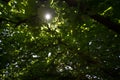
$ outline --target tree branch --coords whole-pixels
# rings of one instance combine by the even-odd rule
[[[120,24],[116,23],[105,17],[98,14],[94,14],[96,15],[88,15],[89,17],[93,19],[107,27],[107,28],[112,30],[115,31],[115,32],[120,34]],[[64,1],[68,4],[69,7],[78,7],[78,2],[75,0],[61,0]],[[87,6],[87,4],[84,5],[81,1],[79,8],[79,12],[83,12],[84,13],[83,11],[86,11],[87,13],[87,10],[82,10],[87,8],[82,8]],[[88,11],[88,13],[89,13],[89,12]]]
[[[0,20],[0,24],[2,24],[2,22],[6,22],[15,24],[15,28],[16,27],[22,24],[30,21],[31,19],[31,22],[33,17],[37,17],[38,16],[34,15],[27,18],[23,19],[22,19],[18,21],[13,21],[7,18],[2,18],[1,16]]]
[[[6,18],[0,18],[0,24],[5,21],[8,22],[15,24],[17,23],[17,22],[10,20]]]
[[[118,24],[103,16],[97,14],[95,15],[91,15],[89,16],[98,22],[104,25],[110,29],[120,34],[120,24]]]
[[[25,20],[22,20],[16,23],[15,27],[19,26],[20,24],[25,23],[29,20],[27,19],[23,19]]]

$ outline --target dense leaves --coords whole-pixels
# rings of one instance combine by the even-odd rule
[[[118,80],[120,77],[120,34],[119,36],[120,30],[120,17],[119,12],[120,4],[119,6],[120,0],[100,0],[102,1],[94,0],[1,0],[0,3],[0,61],[0,80]],[[50,13],[52,17],[49,21],[45,19],[45,13]]]

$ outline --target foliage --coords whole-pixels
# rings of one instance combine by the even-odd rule
[[[66,0],[37,0],[2,0],[0,3],[0,61],[0,80],[118,80],[120,77],[120,35],[116,32],[105,25],[98,22],[89,15],[99,14],[106,17],[111,20],[117,24],[120,24],[120,17],[119,13],[120,4],[119,6],[120,0],[100,0],[102,1],[94,0],[76,0],[78,4],[77,6],[72,6],[72,1],[71,4],[66,2],[70,0]],[[49,12],[52,16],[52,19],[48,21],[44,19],[44,15]],[[106,18],[101,18],[106,21]],[[81,3],[84,5],[79,4]]]

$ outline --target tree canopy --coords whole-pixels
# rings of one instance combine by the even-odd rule
[[[0,80],[116,80],[120,79],[120,9],[120,0],[1,0],[0,3]]]

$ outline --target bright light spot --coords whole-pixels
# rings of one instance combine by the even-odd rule
[[[89,44],[90,45],[93,43],[90,41]]]
[[[0,44],[2,41],[3,40],[0,40]]]
[[[0,12],[0,16],[2,13],[3,12]]]
[[[70,66],[66,66],[65,69],[68,70],[72,70],[74,69]]]
[[[63,69],[60,69],[57,71],[62,72],[63,72]]]
[[[37,58],[39,56],[36,55],[32,55],[33,58]]]
[[[51,56],[51,52],[49,52],[48,55],[49,58]]]
[[[49,20],[50,18],[51,20],[51,16],[48,12],[45,16],[45,19]]]

